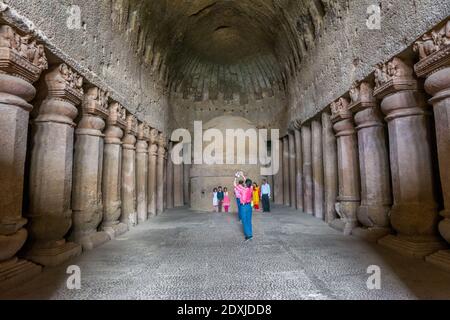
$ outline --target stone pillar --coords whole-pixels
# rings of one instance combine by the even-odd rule
[[[166,149],[164,157],[163,168],[163,210],[165,211],[167,208],[167,198],[168,200],[167,189],[168,191],[167,182],[168,182],[167,177],[168,157],[168,145],[166,141]]]
[[[313,214],[313,191],[312,172],[312,168],[311,137],[311,130],[310,125],[302,125],[301,131],[302,141],[303,165],[303,198],[304,212],[308,214]]]
[[[353,234],[370,241],[375,241],[387,235],[390,231],[389,211],[392,204],[389,161],[384,123],[373,94],[373,89],[367,81],[360,84],[354,84],[350,91],[351,98],[352,102],[348,109],[355,113],[354,117],[358,133],[359,159],[361,179],[361,204],[357,211],[357,218],[362,227],[354,229]]]
[[[137,202],[137,209],[138,223],[144,222],[148,220],[148,168],[149,163],[148,146],[148,142],[150,139],[150,128],[147,123],[144,122],[139,124],[136,148],[136,180]]]
[[[295,143],[295,139],[294,132],[290,132],[288,133],[289,155],[289,170],[288,175],[289,173],[290,189],[290,204],[292,208],[296,209],[296,160]]]
[[[184,181],[183,183],[184,174],[183,163],[179,164],[173,164],[174,169],[173,170],[173,189],[174,207],[180,207],[184,206]]]
[[[437,237],[438,212],[436,199],[435,180],[433,176],[433,159],[431,151],[430,113],[427,109],[427,105],[422,93],[418,88],[418,81],[414,78],[412,68],[399,58],[395,58],[387,64],[378,66],[375,73],[376,83],[375,96],[382,100],[381,107],[388,123],[390,147],[390,155],[394,204],[391,210],[391,223],[397,234],[388,236],[379,240],[379,243],[402,254],[417,257],[424,257],[442,248],[442,244]]]
[[[122,145],[123,130],[126,126],[126,111],[118,102],[114,102],[109,105],[109,115],[107,121],[107,127],[105,131],[105,138],[102,187],[103,201],[103,220],[101,226],[101,230],[107,232],[112,239],[128,231],[128,225],[120,222],[121,214],[121,189]]]
[[[440,215],[445,218],[439,223],[439,230],[442,237],[450,244],[450,46],[444,46],[443,42],[430,46],[426,46],[432,38],[429,34],[424,36],[424,39],[415,44],[415,49],[420,53],[420,62],[416,64],[415,69],[418,76],[427,78],[425,84],[425,90],[434,97],[430,101],[434,108],[439,164],[444,205],[444,208]],[[450,250],[442,250],[426,258],[426,260],[446,269],[450,271]],[[435,30],[435,34],[448,43],[450,43],[450,19],[442,28]]]
[[[22,202],[25,160],[26,154],[29,113],[33,108],[28,102],[34,98],[36,91],[32,84],[39,79],[41,72],[48,67],[43,46],[37,46],[33,43],[29,44],[29,39],[18,35],[10,26],[2,25],[0,29],[0,152],[0,270],[0,291],[13,287],[33,277],[40,272],[41,268],[33,263],[17,259],[16,254],[26,242],[27,232],[23,227],[27,221],[22,216]],[[18,47],[15,41],[19,37],[23,42],[24,46]],[[33,60],[29,55],[34,49],[35,54]]]
[[[281,139],[279,141],[279,147],[277,151],[274,147],[275,156],[279,156],[279,171],[275,173],[274,178],[274,189],[273,193],[274,199],[274,203],[278,205],[283,205],[284,203],[284,196],[283,169],[283,143]]]
[[[108,94],[96,87],[92,87],[87,92],[84,97],[82,105],[82,117],[75,132],[76,138],[75,144],[72,199],[73,223],[73,228],[71,236],[71,240],[81,245],[84,250],[90,250],[110,240],[110,236],[105,232],[97,232],[97,229],[103,218],[102,181],[102,176],[104,145],[104,136],[102,132],[105,126],[105,120],[108,115],[107,106]]]
[[[296,126],[296,130],[294,130],[295,149],[295,156],[296,166],[295,175],[296,195],[295,200],[296,198],[296,209],[302,211],[303,211],[303,180],[302,175],[303,165],[302,150],[301,131],[300,133],[301,126]]]
[[[158,142],[158,134],[159,136],[158,130],[153,128],[150,132],[149,155],[148,181],[148,216],[155,216],[157,213],[157,193],[156,195],[157,187],[157,170]]]
[[[353,121],[352,113],[348,110],[349,104],[345,98],[341,98],[331,104],[332,115],[331,119],[334,125],[334,130],[336,134],[337,142],[338,173],[339,183],[339,194],[337,198],[336,210],[338,214],[344,222],[344,235],[350,235],[352,230],[358,226],[356,211],[360,204],[360,184],[358,154],[358,145],[355,127]]]
[[[48,90],[48,95],[39,108],[39,113],[34,122],[33,146],[31,156],[30,183],[30,202],[29,215],[30,221],[28,227],[32,245],[26,255],[29,259],[45,266],[56,266],[81,253],[81,246],[72,242],[67,242],[64,238],[72,224],[71,196],[74,130],[75,125],[73,121],[78,114],[77,105],[81,103],[83,96],[82,85],[83,79],[75,73],[65,64],[61,64],[46,75],[45,80]]]
[[[333,228],[343,231],[343,224],[337,215],[335,208],[335,205],[337,201],[338,191],[338,179],[337,156],[337,144],[336,137],[333,130],[333,126],[331,120],[331,115],[327,112],[322,112],[322,133],[324,174],[324,209],[325,221],[330,224]]]
[[[320,219],[324,220],[324,174],[323,163],[322,140],[322,126],[320,120],[314,120],[311,122],[312,148],[311,146],[312,154],[312,160],[313,194],[313,206],[314,216]]]
[[[284,193],[283,197],[285,206],[290,206],[291,201],[290,198],[290,177],[289,156],[289,141],[288,136],[286,136],[282,139],[283,161],[283,189]]]
[[[132,115],[127,115],[127,125],[125,131],[125,135],[122,141],[123,154],[122,157],[122,185],[121,183],[122,209],[121,222],[125,224],[129,227],[137,225],[137,205],[136,182],[136,151],[137,121],[136,117]]]
[[[184,174],[184,180],[183,178],[184,184],[184,203],[185,205],[189,205],[190,203],[190,174],[191,164],[187,164],[185,162],[183,166]],[[232,190],[229,190],[229,192],[231,191],[230,195],[233,195]]]
[[[164,211],[164,172],[165,166],[164,164],[166,156],[166,143],[165,138],[161,132],[158,138],[158,144],[159,148],[158,148],[157,171],[157,214],[162,214]]]
[[[166,169],[167,170],[166,175],[166,191],[167,199],[166,197],[167,207],[168,209],[172,209],[174,206],[174,165],[171,158],[171,154],[173,147],[173,143],[171,140],[169,143],[169,149],[167,158]]]

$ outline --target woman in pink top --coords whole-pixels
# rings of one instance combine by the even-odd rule
[[[239,191],[240,195],[241,209],[241,214],[244,232],[245,237],[245,241],[249,241],[253,238],[252,227],[252,206],[251,204],[253,196],[252,180],[244,178],[245,180],[245,187],[237,184],[235,179],[235,188]]]
[[[224,189],[224,196],[223,205],[226,213],[230,212],[229,211],[230,203],[230,199],[228,191],[226,187]]]

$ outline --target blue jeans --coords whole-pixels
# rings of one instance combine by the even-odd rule
[[[241,208],[244,234],[246,238],[250,238],[253,236],[252,229],[252,208],[251,204],[247,204],[245,205],[241,205]]]
[[[242,221],[241,206],[240,199],[238,198],[236,198],[237,206],[239,221]]]

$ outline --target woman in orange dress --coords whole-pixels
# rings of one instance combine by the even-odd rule
[[[257,183],[254,183],[253,186],[253,196],[252,201],[254,210],[255,210],[259,211],[260,197],[260,188]]]

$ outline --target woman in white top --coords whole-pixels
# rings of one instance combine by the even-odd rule
[[[219,201],[218,198],[218,193],[217,188],[214,188],[213,191],[213,208],[214,212],[218,212]]]

